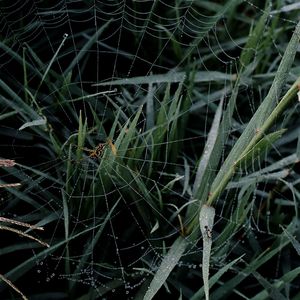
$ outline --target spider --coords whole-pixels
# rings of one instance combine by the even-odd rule
[[[94,149],[90,149],[84,148],[82,149],[84,150],[88,152],[89,152],[89,155],[88,156],[93,159],[96,159],[102,156],[104,150],[106,145],[108,144],[105,143],[99,143]]]
[[[101,157],[104,151],[106,146],[109,145],[110,148],[113,154],[116,156],[116,148],[111,139],[106,139],[108,140],[104,143],[100,143],[93,149],[83,148],[83,150],[88,152],[89,154],[88,156],[93,159],[97,159],[97,158]]]
[[[211,239],[212,237],[212,233],[211,229],[208,229],[210,228],[206,225],[207,226],[204,226],[205,231],[207,236],[207,238]]]

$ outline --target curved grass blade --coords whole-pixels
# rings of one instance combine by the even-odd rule
[[[184,252],[187,245],[187,240],[181,237],[174,242],[169,251],[163,259],[162,262],[154,276],[146,293],[143,299],[146,300],[150,300],[154,297],[165,282],[174,268],[176,266]]]
[[[38,126],[45,125],[46,125],[47,120],[45,118],[41,118],[41,119],[34,120],[30,122],[27,122],[20,127],[19,130],[22,130],[28,127]]]
[[[199,219],[201,234],[202,232],[203,242],[203,246],[202,267],[202,271],[204,287],[205,297],[206,300],[209,300],[209,265],[211,252],[212,240],[212,230],[214,222],[215,213],[215,209],[212,207],[207,205],[203,205],[200,211]]]

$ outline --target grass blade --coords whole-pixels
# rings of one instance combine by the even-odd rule
[[[212,230],[214,222],[215,213],[215,209],[211,206],[203,205],[201,209],[199,217],[200,229],[202,234],[203,242],[203,246],[202,267],[202,271],[204,287],[205,297],[206,300],[209,300],[209,265],[211,252],[212,240]]]
[[[45,118],[40,118],[42,119],[38,119],[30,122],[27,122],[20,127],[19,130],[22,130],[28,127],[37,126],[45,125],[47,121],[46,120]]]
[[[165,282],[174,268],[178,263],[185,250],[188,241],[181,237],[175,241],[166,255],[163,259],[162,262],[154,276],[146,293],[143,299],[146,300],[151,300],[156,294]]]
[[[99,83],[92,86],[97,86],[126,85],[154,84],[169,83],[179,83],[184,81],[186,77],[186,72],[178,72],[172,71],[165,74],[158,74],[146,76],[142,76],[122,79],[113,80]],[[232,81],[236,80],[236,75],[233,75],[215,71],[199,71],[195,73],[194,82],[211,82],[215,81],[216,82]]]

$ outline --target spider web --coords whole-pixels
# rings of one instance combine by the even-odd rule
[[[1,116],[10,116],[5,124],[0,128],[3,138],[0,149],[2,157],[13,159],[19,164],[14,168],[2,170],[1,182],[17,181],[23,183],[20,189],[1,190],[1,210],[4,216],[44,226],[45,233],[38,236],[50,243],[50,250],[44,250],[34,243],[19,239],[16,249],[23,249],[20,257],[0,271],[18,280],[19,286],[27,294],[43,295],[45,289],[53,291],[57,298],[75,298],[85,294],[90,299],[113,299],[142,297],[166,252],[176,237],[183,235],[189,221],[183,218],[187,205],[192,202],[192,185],[196,166],[204,146],[219,100],[230,96],[239,68],[239,55],[247,39],[239,38],[229,29],[231,20],[226,14],[234,0],[224,4],[192,1],[67,1],[1,1],[1,69],[6,78],[1,79],[14,90],[4,90]],[[288,210],[295,210],[299,177],[292,167],[298,158],[284,147],[297,139],[297,107],[276,124],[291,124],[288,134],[271,148],[271,152],[241,171],[240,177],[230,182],[228,188],[216,203],[217,214],[214,230],[214,254],[212,260],[212,273],[244,253],[249,256],[266,248],[269,240],[276,239],[279,232],[272,227],[272,217],[276,212],[271,202],[281,203]],[[222,163],[266,93],[265,87],[256,88],[256,83],[260,79],[259,74],[249,76],[240,89],[243,98],[236,109],[233,126],[222,152]],[[172,280],[163,288],[162,295],[174,290],[188,298],[194,294],[193,283],[201,283],[201,243],[197,238],[190,246],[177,265],[179,276],[187,272],[188,289],[182,291]],[[165,126],[170,126],[165,138],[154,145],[156,116],[165,108],[171,109],[175,101],[184,104],[179,112],[165,113]],[[269,87],[284,49],[277,45],[278,34],[275,30],[269,38],[275,63],[268,65],[268,77],[263,79],[263,84]],[[255,2],[243,1],[238,7],[250,29],[252,15],[260,16],[266,11]],[[292,29],[297,23],[281,12],[297,10],[287,3],[269,13],[269,23],[280,15],[279,20]],[[127,135],[142,104],[144,106],[136,123],[135,132],[127,149],[122,151],[123,144],[113,153],[120,134]],[[244,197],[250,203],[248,215],[241,225],[235,214],[235,209],[246,209],[239,204]],[[22,130],[17,129],[30,120],[27,116],[48,120],[46,126],[30,126]],[[222,241],[222,228],[232,226],[230,240]],[[27,286],[25,276],[27,272],[38,285]],[[173,135],[171,127],[178,119],[179,135]],[[258,245],[256,238],[265,235],[266,245]],[[87,133],[82,144],[78,141],[85,125]],[[5,242],[2,253],[14,258]],[[162,100],[169,86],[170,98],[163,104]],[[13,93],[22,100],[18,103],[10,100]],[[274,276],[278,277],[280,257],[278,257]],[[104,151],[92,152],[99,144],[103,145]],[[16,240],[8,236],[10,245],[16,245]],[[238,272],[238,268],[229,270],[230,276]],[[193,81],[193,90],[188,89],[188,81]],[[9,292],[2,286],[2,292],[6,298]],[[261,49],[253,49],[258,57]],[[290,82],[297,77],[291,74]],[[259,171],[260,181],[255,175]]]

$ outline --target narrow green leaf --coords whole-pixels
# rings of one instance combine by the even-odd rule
[[[175,241],[166,255],[163,259],[162,262],[159,267],[153,278],[147,291],[143,299],[146,300],[150,300],[154,297],[165,282],[174,268],[178,263],[180,259],[184,252],[187,245],[187,240],[181,237]]]
[[[78,162],[81,158],[82,152],[84,145],[84,144],[86,138],[87,126],[87,122],[86,118],[84,124],[82,118],[82,113],[80,110],[79,117],[79,122],[78,137],[77,144],[76,155]]]
[[[15,110],[12,111],[7,113],[1,114],[0,115],[0,121],[10,117],[18,114],[19,112]]]
[[[129,119],[128,121],[124,126],[121,131],[115,143],[115,146],[120,156],[124,156],[128,149],[128,147],[134,136],[137,132],[137,123],[141,113],[142,113],[142,107],[143,109],[142,105],[137,112],[130,125]]]
[[[202,269],[203,281],[204,285],[205,299],[209,300],[209,267],[211,251],[212,241],[212,230],[214,222],[215,213],[215,209],[212,207],[204,204],[201,209],[200,212],[199,217],[200,229],[202,234],[203,244]]]
[[[64,34],[63,37],[63,39],[58,48],[54,54],[47,67],[45,71],[37,89],[36,90],[34,97],[36,100],[37,94],[38,92],[45,79],[48,74],[49,71],[58,55],[58,54],[63,46],[66,39],[67,39],[68,35],[69,34]]]
[[[299,160],[300,160],[300,135],[299,133],[298,139],[296,151],[296,155]]]
[[[146,98],[146,129],[149,130],[153,128],[154,126],[154,88],[152,84],[149,84],[148,91]]]
[[[46,125],[47,120],[44,118],[40,118],[42,119],[38,119],[30,122],[27,122],[21,126],[18,130],[22,130],[28,127],[38,126],[45,125]]]
[[[186,72],[179,72],[171,71],[165,74],[160,74],[145,76],[136,77],[107,81],[102,83],[94,84],[94,86],[129,85],[151,84],[172,83],[176,83],[183,82],[186,78]],[[227,73],[223,73],[216,71],[199,71],[195,73],[194,82],[211,82],[216,81],[214,82],[235,81],[236,79],[236,75],[232,75]]]

